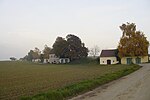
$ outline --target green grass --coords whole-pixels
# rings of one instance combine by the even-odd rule
[[[67,96],[72,96],[77,94],[94,88],[100,85],[127,74],[137,68],[133,65],[116,65],[102,66],[94,64],[82,64],[56,65],[46,64],[46,65],[30,63],[26,62],[0,62],[0,99],[18,99],[23,96],[27,97],[29,99],[50,99],[55,100],[55,99],[59,100],[69,97]],[[123,70],[123,74],[122,74],[118,76],[114,73],[122,73]],[[116,76],[114,77],[109,77],[111,76]],[[103,81],[105,79],[108,81]]]

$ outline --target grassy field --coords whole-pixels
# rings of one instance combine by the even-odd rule
[[[99,77],[106,74],[106,73],[110,73],[114,72],[128,68],[130,68],[133,66],[125,65],[116,65],[102,66],[95,64],[78,64],[62,65],[58,65],[44,64],[46,65],[41,64],[37,64],[25,62],[0,62],[0,99],[17,99],[21,97],[22,96],[29,96],[48,91],[48,90],[61,88],[67,85],[69,85],[73,83],[77,83],[84,80],[88,80]]]

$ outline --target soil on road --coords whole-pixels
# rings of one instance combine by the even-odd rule
[[[84,94],[78,96],[71,99],[72,100],[150,100],[150,64],[142,64],[143,67],[137,71],[131,74],[114,81],[99,87],[94,90]]]

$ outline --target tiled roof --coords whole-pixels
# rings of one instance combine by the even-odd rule
[[[117,49],[112,49],[110,50],[102,50],[100,56],[101,57],[116,57],[117,55]]]

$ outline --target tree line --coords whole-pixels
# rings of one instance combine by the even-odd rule
[[[66,38],[61,37],[57,37],[52,47],[53,48],[46,46],[48,45],[45,45],[43,50],[41,52],[37,47],[33,50],[30,50],[27,55],[23,58],[23,60],[32,61],[38,59],[42,62],[45,60],[43,59],[47,59],[49,58],[49,54],[54,54],[58,57],[64,58],[68,58],[72,61],[73,60],[84,58],[86,58],[88,55],[89,50],[88,49],[85,45],[81,40],[80,38],[72,34],[68,34],[66,37]]]
[[[81,40],[80,38],[72,34],[68,34],[65,38],[61,37],[57,37],[52,47],[52,48],[45,45],[44,49],[42,52],[37,48],[33,49],[35,50],[30,50],[27,55],[23,58],[24,60],[31,61],[37,59],[41,59],[42,62],[44,60],[42,59],[47,59],[49,58],[49,54],[52,53],[59,57],[66,58],[70,58],[71,62],[73,60],[84,58],[86,58],[88,55],[88,53],[94,57],[99,54],[99,50],[98,46],[95,46],[89,50]],[[149,42],[146,37],[142,31],[137,31],[136,29],[136,25],[133,23],[128,23],[128,22],[125,24],[121,24],[123,25],[119,26],[122,32],[122,37],[121,37],[117,48],[118,50],[118,56],[121,58],[127,56],[147,56],[148,54],[148,52]]]

